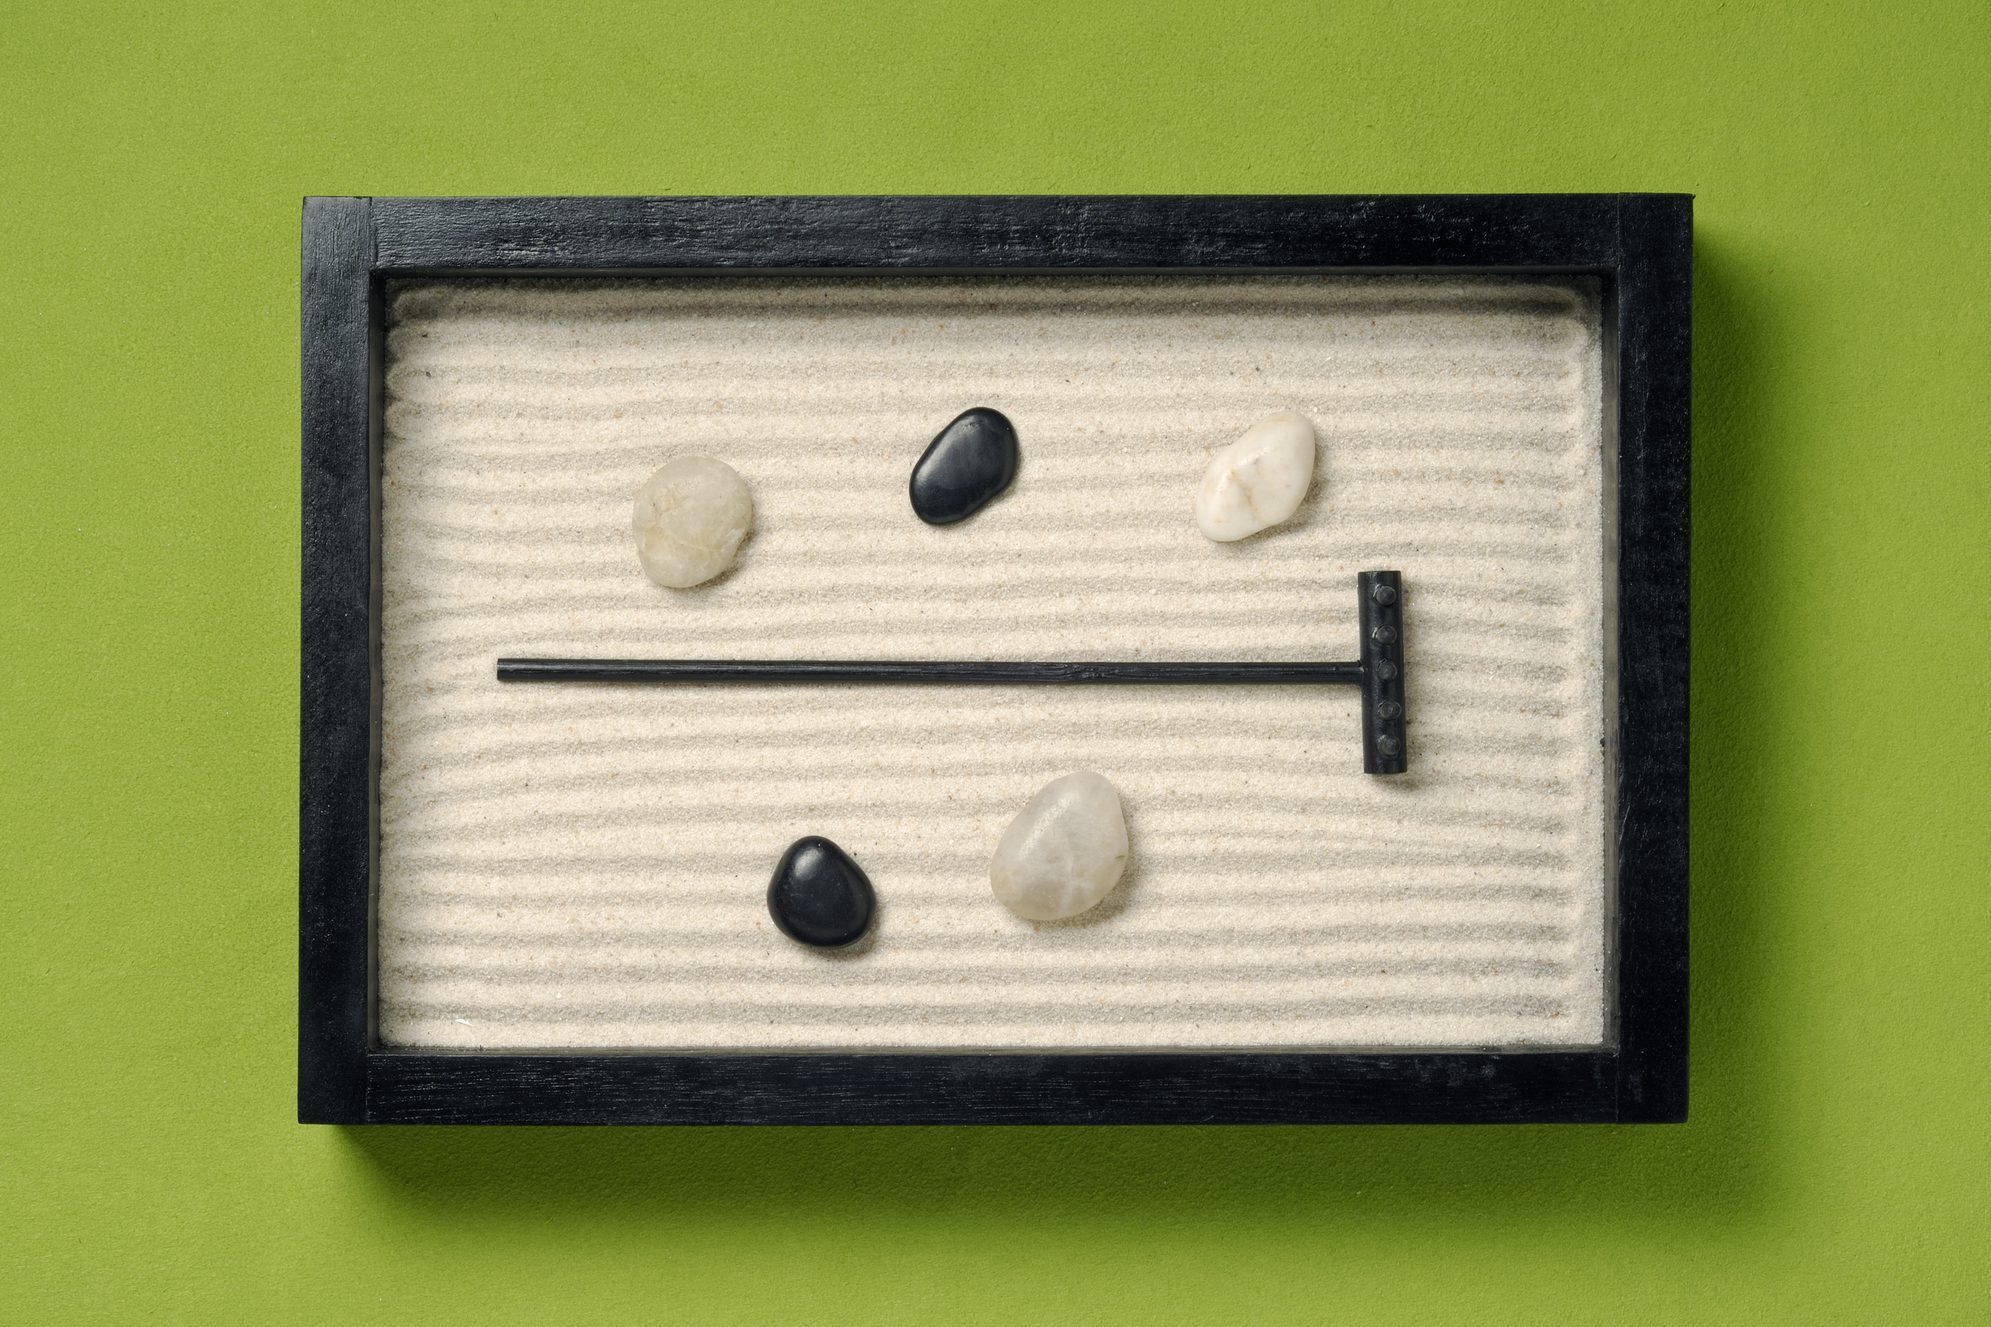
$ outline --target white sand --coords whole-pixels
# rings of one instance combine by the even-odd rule
[[[637,283],[419,282],[392,293],[385,478],[379,1000],[384,1041],[435,1047],[1571,1046],[1603,1040],[1608,987],[1599,308],[1592,283],[1392,278],[803,280],[742,278]],[[497,656],[1251,659],[1355,657],[1353,573],[1393,566],[1405,574],[1412,775],[1387,781],[1362,774],[1354,692],[1341,688],[722,688],[497,685]],[[1101,770],[1124,791],[1137,867],[1097,914],[1033,927],[991,901],[985,865],[1003,826],[1040,784],[1079,767]],[[735,574],[696,592],[664,592],[641,575],[628,528],[631,494],[665,458],[689,450],[722,457],[752,485],[760,522]],[[1292,526],[1228,547],[1197,534],[1191,502],[1210,451],[1285,405],[1314,418],[1323,440],[1314,493]],[[786,942],[765,915],[766,878],[783,847],[805,832],[830,835],[867,867],[882,901],[875,943],[831,958]],[[1018,424],[1025,463],[1012,493],[963,526],[934,530],[912,517],[904,491],[909,468],[937,428],[971,403],[1000,407]]]

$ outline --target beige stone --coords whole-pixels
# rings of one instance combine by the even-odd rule
[[[1019,916],[1034,921],[1058,920],[1085,912],[1103,900],[1119,880],[1129,859],[1128,835],[1118,790],[1100,774],[1083,771],[1057,778],[1034,795],[1002,835],[990,865],[991,884],[997,899]]]
[[[675,458],[658,470],[636,494],[632,522],[639,560],[650,580],[661,586],[679,590],[708,582],[731,568],[753,523],[753,502],[745,482],[731,467],[713,457],[693,455]]]
[[[1311,483],[1316,461],[1316,435],[1311,421],[1294,411],[1283,410],[1265,418],[1216,455],[1209,464],[1196,499],[1196,519],[1203,534],[1216,542],[1239,540],[1286,521],[1297,511]]]

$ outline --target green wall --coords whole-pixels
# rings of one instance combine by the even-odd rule
[[[414,1322],[886,1319],[911,1321],[1944,1322],[1988,1317],[1987,921],[1987,378],[1991,5],[1957,4],[1293,4],[631,5],[81,5],[14,2],[0,16],[0,751],[0,1321]],[[296,255],[301,194],[1047,191],[1541,191],[1681,190],[1699,194],[1696,365],[1693,1122],[1679,1129],[353,1131],[295,1126],[292,1117],[298,523]]]

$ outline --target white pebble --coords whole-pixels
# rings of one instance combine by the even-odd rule
[[[1310,485],[1316,461],[1316,435],[1312,423],[1296,412],[1284,409],[1264,419],[1212,458],[1196,499],[1196,518],[1201,532],[1213,541],[1226,542],[1241,539],[1289,519],[1296,512]]]
[[[1129,852],[1127,829],[1117,788],[1100,774],[1077,771],[1053,781],[1034,795],[1002,835],[991,863],[990,876],[995,897],[1016,915],[1036,922],[1072,917],[1095,906],[1112,890],[1126,868]]]
[[[745,482],[731,467],[709,456],[682,456],[669,461],[646,482],[636,495],[632,523],[640,564],[653,583],[670,588],[689,588],[713,579],[732,567],[753,520],[753,503]]]

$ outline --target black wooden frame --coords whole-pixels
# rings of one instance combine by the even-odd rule
[[[1690,197],[1645,195],[364,199],[314,197],[304,202],[302,316],[303,542],[300,866],[299,1119],[305,1122],[643,1123],[1671,1122],[1685,1118],[1687,1091]],[[422,274],[860,274],[1150,272],[1578,272],[1599,277],[1604,293],[1607,459],[1616,469],[1616,869],[1614,1041],[1604,1049],[1427,1052],[445,1053],[384,1050],[375,1043],[372,962],[379,694],[378,490],[385,279]]]

